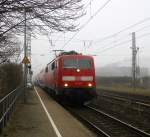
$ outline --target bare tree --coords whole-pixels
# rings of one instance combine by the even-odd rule
[[[20,48],[19,45],[20,45],[19,41],[16,36],[9,34],[6,35],[2,37],[4,38],[1,40],[0,47],[0,64],[6,62],[7,60],[8,62],[10,58],[14,56],[16,55],[14,54],[20,52]]]
[[[83,15],[83,6],[81,3],[82,0],[1,0],[0,3],[0,59],[2,60],[6,59],[3,57],[6,57],[9,51],[10,55],[14,54],[15,48],[14,46],[16,41],[12,41],[12,36],[14,36],[23,32],[23,28],[25,19],[25,13],[26,15],[27,25],[30,30],[33,33],[37,32],[49,31],[47,30],[54,31],[75,31],[78,24],[74,21]],[[10,37],[11,34],[11,39]]]
[[[14,27],[15,32],[19,29],[18,25],[23,25],[24,19],[24,15],[25,11],[26,13],[28,24],[31,28],[42,29],[50,28],[51,30],[62,31],[74,31],[76,27],[76,25],[73,20],[75,20],[83,15],[82,9],[81,0],[3,0],[0,4],[0,35],[2,35],[9,30],[9,29]]]

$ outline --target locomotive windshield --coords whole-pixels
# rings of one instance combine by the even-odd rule
[[[91,65],[92,60],[91,59],[83,58],[65,58],[64,61],[64,68],[77,68],[88,69],[92,68],[92,63]]]

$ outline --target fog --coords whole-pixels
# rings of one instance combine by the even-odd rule
[[[78,20],[79,25],[78,28],[80,28],[84,23],[84,27],[80,30],[75,32],[68,32],[60,33],[60,32],[49,34],[49,36],[39,35],[35,38],[32,38],[31,44],[32,48],[32,67],[35,74],[41,70],[46,64],[54,58],[54,54],[51,50],[60,49],[67,50],[67,51],[71,50],[75,50],[81,53],[89,55],[94,55],[95,63],[96,67],[102,67],[106,66],[110,64],[116,64],[120,66],[131,66],[132,52],[131,48],[132,44],[132,39],[131,33],[136,31],[136,44],[139,49],[137,56],[137,60],[138,64],[142,67],[150,67],[149,62],[150,57],[149,53],[150,49],[150,38],[149,40],[150,34],[150,0],[112,0],[94,16],[94,15],[108,0],[91,0],[91,4],[89,4],[90,0],[84,0],[86,15]],[[90,18],[90,20],[87,24],[87,22]]]

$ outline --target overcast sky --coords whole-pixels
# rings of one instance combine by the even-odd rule
[[[150,49],[150,0],[112,0],[101,10],[94,17],[95,13],[109,0],[85,0],[82,2],[86,5],[91,1],[91,5],[85,6],[85,10],[87,14],[79,20],[80,25],[79,27],[86,23],[83,28],[78,32],[70,33],[69,32],[63,33],[56,33],[49,35],[49,39],[47,36],[40,36],[36,39],[32,37],[32,67],[34,72],[36,73],[42,69],[47,63],[53,59],[54,53],[50,50],[58,49],[71,50],[75,50],[82,53],[87,54],[94,55],[95,63],[96,67],[103,66],[110,64],[116,63],[120,65],[130,65],[131,63],[131,38],[131,33],[135,31],[137,39],[136,38],[137,46],[139,49],[139,57],[140,65],[144,65],[142,62],[150,57],[149,53]],[[129,29],[120,33],[117,33],[132,25],[135,25]],[[87,20],[89,20],[93,15],[93,18],[86,24]],[[135,24],[138,23],[138,25]]]

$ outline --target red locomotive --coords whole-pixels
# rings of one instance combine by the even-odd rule
[[[38,83],[41,87],[46,88],[50,92],[61,99],[67,98],[68,99],[72,101],[76,101],[83,104],[83,103],[92,99],[97,96],[96,95],[96,87],[95,72],[94,61],[92,56],[88,56],[80,54],[77,53],[72,51],[73,52],[64,52],[62,53],[53,60],[46,66],[45,70],[42,70],[38,76]]]

